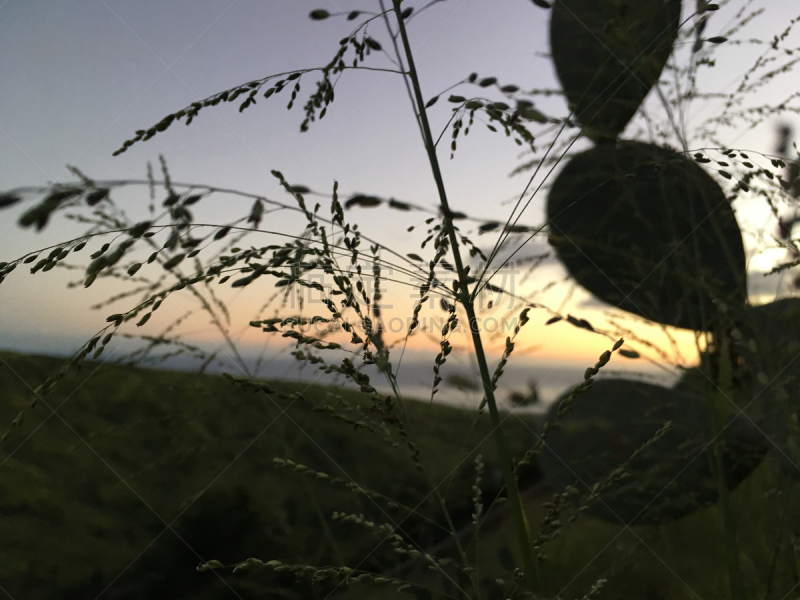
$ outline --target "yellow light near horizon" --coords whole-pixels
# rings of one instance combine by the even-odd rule
[[[514,357],[552,362],[583,363],[590,367],[603,352],[610,349],[618,337],[581,329],[564,320],[546,326],[549,314],[542,310],[531,309],[528,324],[521,330],[516,339]],[[623,323],[627,331],[618,335],[626,339],[625,349],[637,351],[645,358],[667,366],[690,366],[698,362],[698,342],[693,331],[668,329],[631,320]],[[438,353],[441,339],[441,329],[447,319],[447,313],[437,308],[428,309],[420,313],[421,327],[406,339],[407,326],[410,317],[405,310],[386,310],[383,314],[383,339],[386,344],[395,348],[421,353]],[[505,314],[482,316],[480,329],[485,350],[492,360],[498,359],[504,350],[506,337],[512,335],[519,314],[510,312]],[[249,317],[231,329],[235,340],[246,347],[262,347],[289,348],[295,341],[247,325]],[[350,335],[340,329],[325,335],[324,324],[318,327],[307,326],[301,330],[306,335],[340,343],[347,348]],[[453,345],[471,352],[473,346],[466,325],[462,318],[457,329],[449,338]],[[186,332],[188,337],[200,342],[224,343],[224,338],[213,330],[204,328],[203,331]],[[256,315],[259,307],[253,298],[239,298],[234,306],[239,315]],[[583,311],[596,327],[611,330],[600,309]],[[326,314],[315,306],[305,305],[302,311],[298,308],[282,311],[280,316]],[[261,318],[273,316],[265,313]],[[364,337],[363,330],[358,333]]]

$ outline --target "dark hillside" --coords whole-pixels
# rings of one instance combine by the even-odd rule
[[[24,423],[12,430],[2,448],[0,480],[0,582],[10,596],[27,599],[96,597],[109,585],[102,598],[231,598],[230,584],[244,598],[276,594],[286,597],[313,597],[311,590],[292,586],[269,571],[253,575],[225,571],[198,573],[194,568],[202,560],[217,559],[227,563],[254,557],[315,564],[350,565],[378,568],[392,563],[391,550],[376,536],[330,518],[334,511],[364,515],[378,523],[393,521],[425,548],[446,539],[446,522],[430,487],[433,481],[445,499],[457,529],[471,521],[475,453],[481,452],[487,465],[484,498],[494,497],[501,479],[493,472],[494,454],[488,418],[476,419],[473,412],[408,400],[409,436],[418,444],[427,475],[419,471],[403,446],[393,447],[383,436],[313,409],[327,404],[357,420],[370,421],[370,406],[360,394],[340,389],[276,381],[269,384],[284,393],[277,398],[258,393],[244,393],[223,377],[90,364],[68,375],[46,401],[24,413]],[[0,418],[4,431],[31,399],[33,389],[61,366],[61,359],[0,353]],[[534,441],[524,422],[514,416],[506,421],[515,456],[520,456]],[[276,468],[273,458],[289,459],[314,470],[312,474]],[[353,481],[395,501],[397,505],[348,490]],[[528,484],[539,478],[534,468],[522,474]],[[302,391],[303,398],[292,402],[287,396]]]

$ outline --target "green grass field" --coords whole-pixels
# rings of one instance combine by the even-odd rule
[[[312,409],[327,404],[337,406],[336,393],[358,410],[369,413],[370,403],[359,393],[295,383],[273,383],[284,392],[303,391],[304,401],[273,400],[262,394],[246,394],[222,377],[89,364],[69,375],[46,400],[55,413],[42,403],[26,412],[24,424],[13,430],[4,445],[0,470],[0,584],[14,598],[93,598],[118,577],[102,598],[162,597],[235,598],[214,573],[194,571],[201,560],[217,559],[227,563],[253,557],[317,564],[354,565],[363,560],[362,568],[384,568],[395,557],[377,535],[329,519],[335,510],[396,522],[425,548],[446,538],[446,523],[431,490],[435,483],[459,528],[471,520],[475,454],[481,451],[488,465],[484,483],[496,493],[498,483],[490,470],[495,457],[487,418],[476,420],[475,413],[424,402],[407,401],[409,435],[419,445],[427,473],[420,472],[404,450],[387,443],[382,436]],[[30,392],[63,364],[60,359],[5,353],[0,354],[0,422],[4,431],[32,396]],[[285,597],[310,593],[270,574],[234,574],[219,572],[246,598],[278,590]],[[511,417],[506,424],[515,454],[520,456],[535,440],[523,421]],[[331,475],[329,481],[274,466],[273,458],[286,458]],[[389,507],[346,488],[351,481],[394,499],[401,506]],[[166,527],[170,523],[182,540]]]
[[[198,563],[214,558],[228,565],[252,557],[300,564],[347,566],[412,579],[458,597],[454,586],[418,562],[400,559],[381,535],[364,526],[331,519],[334,512],[362,515],[376,524],[391,523],[418,547],[442,557],[458,558],[440,504],[431,491],[435,485],[463,539],[465,553],[475,562],[489,598],[504,597],[502,584],[490,583],[513,570],[514,537],[502,506],[489,513],[478,539],[470,534],[476,454],[480,451],[487,466],[482,482],[484,501],[493,498],[500,486],[488,417],[428,402],[406,401],[408,435],[418,444],[426,473],[419,470],[401,443],[398,448],[367,428],[350,424],[313,408],[329,404],[356,420],[370,421],[370,401],[363,395],[334,388],[271,381],[282,399],[244,393],[224,377],[86,364],[81,371],[70,374],[46,401],[56,414],[41,402],[7,438],[0,463],[0,590],[13,599],[144,598],[327,598],[337,581],[313,585],[272,569],[196,571]],[[548,559],[539,566],[542,597],[582,598],[599,578],[609,579],[599,598],[642,598],[661,599],[729,597],[727,567],[730,554],[718,505],[664,525],[627,528],[582,515],[542,549]],[[730,495],[742,573],[740,598],[767,597],[780,600],[799,583],[800,525],[795,480],[779,476],[775,460],[770,456]],[[6,428],[31,398],[31,390],[61,366],[60,359],[0,353],[0,420]],[[546,514],[540,504],[552,495],[534,465],[519,472],[532,526]],[[364,584],[335,590],[351,598],[436,598],[444,595]],[[511,417],[503,423],[515,456],[521,456],[534,442],[535,419]],[[291,460],[311,468],[277,468],[275,458]],[[459,569],[451,568],[454,583],[469,580]],[[286,395],[302,390],[305,399],[290,402]],[[348,488],[355,483],[376,493],[368,495]]]

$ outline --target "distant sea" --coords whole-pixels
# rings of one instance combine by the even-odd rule
[[[582,382],[587,364],[576,362],[562,362],[526,359],[515,362],[512,358],[506,366],[495,395],[507,407],[512,407],[508,397],[514,392],[528,395],[531,385],[535,385],[539,402],[528,409],[534,412],[542,412],[563,394]],[[462,356],[457,360],[451,355],[441,369],[442,382],[433,398],[438,402],[456,406],[477,408],[483,398],[477,366],[471,368]],[[434,376],[432,359],[424,360],[415,357],[402,362],[397,372],[401,393],[406,397],[430,401]],[[626,362],[621,365],[608,365],[597,378],[616,377],[642,380],[669,386],[677,380],[679,374],[665,372],[641,362],[621,359]],[[276,378],[322,383],[336,383],[336,378],[291,363],[284,358],[278,358],[261,370],[261,375],[267,379]],[[382,393],[390,393],[390,388],[381,374],[369,366],[366,371],[371,377],[373,385]],[[493,373],[498,359],[490,360],[490,369]],[[473,389],[464,389],[463,382],[468,382]],[[461,384],[460,388],[453,383]]]
[[[513,392],[527,394],[534,384],[540,402],[524,410],[541,413],[555,400],[581,382],[586,368],[593,365],[580,361],[559,361],[526,357],[516,359],[512,356],[504,371],[495,394],[499,401],[509,408],[513,406],[508,400]],[[263,379],[279,379],[321,384],[335,384],[354,385],[343,381],[343,376],[324,373],[315,365],[301,363],[291,356],[288,348],[267,348],[262,355],[258,351],[243,349],[242,358],[250,372]],[[467,356],[453,352],[441,369],[442,380],[434,401],[456,406],[477,408],[483,396],[480,390],[478,368]],[[393,351],[391,356],[403,396],[430,402],[433,380],[433,353],[407,352],[398,366],[400,351]],[[644,361],[615,357],[596,378],[616,377],[641,380],[668,386],[673,384],[679,376],[678,372],[659,369]],[[64,343],[37,344],[29,338],[26,343],[0,343],[6,350],[66,357],[79,347],[80,342],[60,340]],[[231,352],[221,351],[218,360],[209,365],[205,372],[212,373],[227,372],[237,376],[244,375],[242,368],[231,357]],[[154,365],[143,364],[157,368],[190,372],[198,369],[201,362],[186,356],[176,356]],[[127,340],[112,340],[107,351],[100,358],[112,362],[135,347]],[[370,376],[374,386],[382,393],[389,393],[390,389],[384,377],[371,365],[364,369]],[[490,360],[490,371],[494,372],[498,359],[494,358]],[[322,353],[329,360],[334,360],[334,353]]]

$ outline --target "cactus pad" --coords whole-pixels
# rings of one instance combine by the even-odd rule
[[[615,139],[631,119],[659,77],[670,54],[679,29],[681,10],[680,0],[555,0],[550,25],[550,41],[553,59],[558,76],[576,119],[591,139]]]
[[[721,188],[700,166],[670,149],[638,142],[621,141],[601,144],[572,158],[554,182],[547,201],[547,215],[550,227],[550,240],[564,266],[579,283],[602,301],[650,320],[677,327],[708,331],[714,329],[721,314],[720,303],[741,308],[747,297],[745,259],[741,235],[734,213]]]

